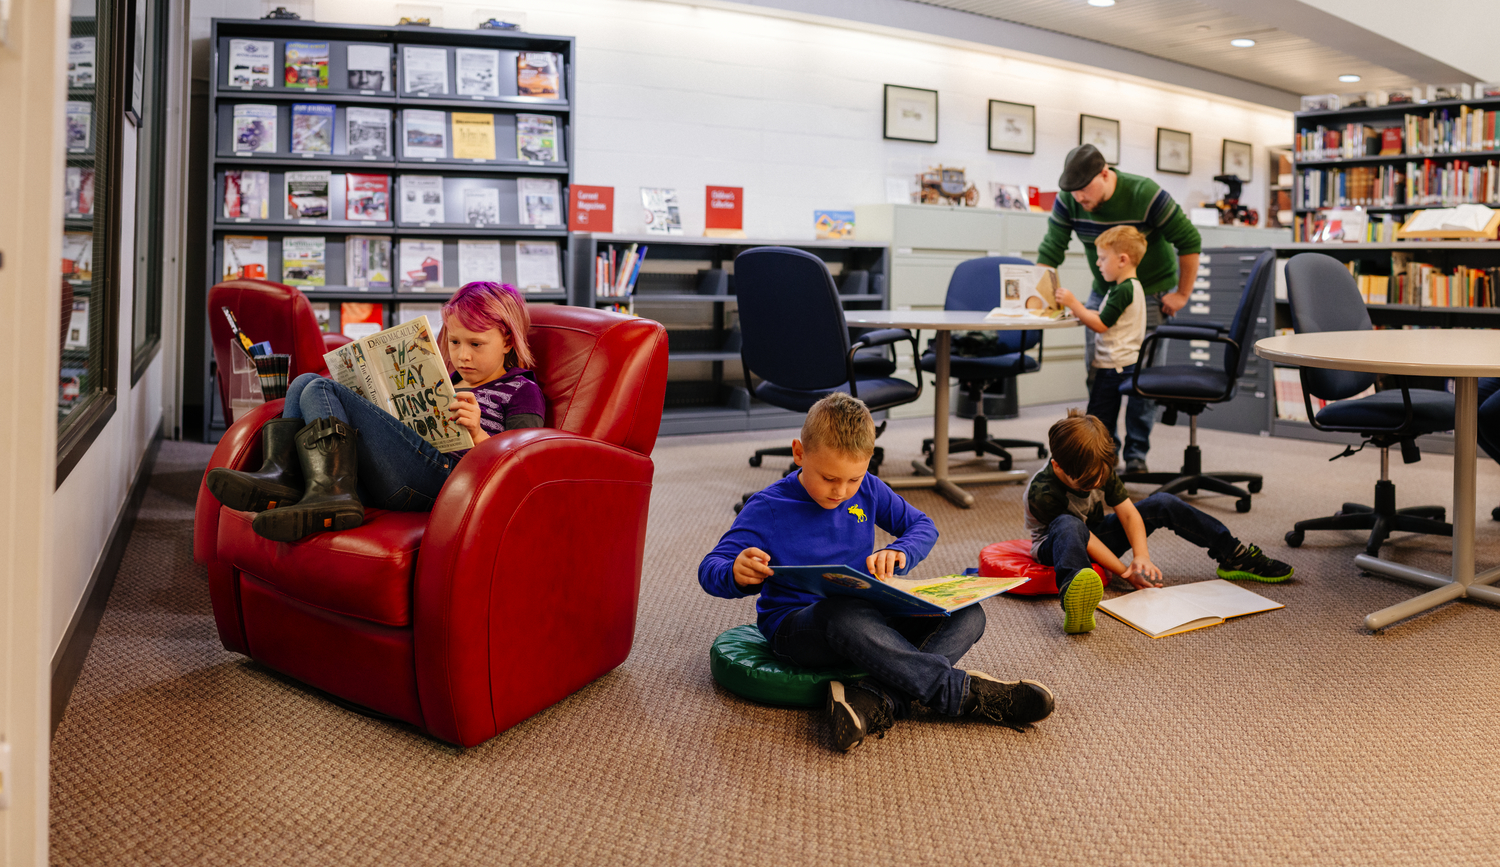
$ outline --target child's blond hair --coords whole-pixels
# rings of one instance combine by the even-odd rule
[[[1108,479],[1115,467],[1115,442],[1102,421],[1075,408],[1068,410],[1067,417],[1054,423],[1049,430],[1048,438],[1052,458],[1069,478],[1087,490],[1099,487]]]
[[[1147,247],[1147,239],[1141,232],[1132,226],[1122,225],[1113,227],[1098,236],[1095,242],[1096,250],[1106,249],[1115,253],[1122,253],[1126,255],[1132,267],[1138,266],[1145,254]]]
[[[801,430],[800,437],[803,449],[808,452],[824,448],[836,450],[848,456],[868,459],[875,451],[875,426],[869,411],[863,401],[841,392],[836,392],[820,400],[809,409]]]

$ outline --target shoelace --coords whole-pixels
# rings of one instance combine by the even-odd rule
[[[1010,728],[1018,732],[1022,732],[1026,730],[1025,726],[1010,719],[1010,715],[1015,706],[1015,688],[1006,693],[1004,697],[983,695],[979,696],[979,710],[982,715],[993,722]]]
[[[894,726],[894,719],[881,701],[881,706],[872,713],[866,723],[867,734],[873,734],[879,739],[883,739],[884,733]]]

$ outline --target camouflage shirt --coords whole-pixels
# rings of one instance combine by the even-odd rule
[[[1123,483],[1113,471],[1100,487],[1086,492],[1075,491],[1062,483],[1053,470],[1050,462],[1033,476],[1028,484],[1024,505],[1025,525],[1032,538],[1032,553],[1034,557],[1048,536],[1051,523],[1061,515],[1071,514],[1081,519],[1091,532],[1104,520],[1104,505],[1113,507],[1129,498]]]

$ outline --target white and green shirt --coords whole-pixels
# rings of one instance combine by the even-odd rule
[[[1146,326],[1145,296],[1140,280],[1133,277],[1110,286],[1098,312],[1101,321],[1108,329],[1095,337],[1093,366],[1098,368],[1120,369],[1136,363],[1145,336]]]

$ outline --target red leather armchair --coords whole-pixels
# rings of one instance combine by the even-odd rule
[[[276,352],[291,354],[289,380],[303,373],[329,374],[322,356],[332,349],[349,342],[350,338],[340,334],[322,333],[307,296],[294,287],[265,280],[241,279],[223,282],[211,288],[208,295],[207,309],[216,367],[220,371],[232,369],[232,337],[228,323],[220,310],[227,307],[235,317],[243,331],[255,341],[269,341]],[[226,424],[234,424],[226,377],[220,376],[218,384]]]
[[[586,685],[624,661],[632,645],[653,465],[649,456],[659,430],[665,387],[668,347],[664,328],[655,322],[578,307],[534,306],[530,342],[548,404],[547,428],[511,431],[490,438],[461,459],[429,514],[368,509],[362,527],[281,544],[254,535],[249,514],[224,508],[201,486],[194,529],[194,558],[207,567],[214,616],[223,646],[335,695],[416,726],[436,737],[465,747],[481,743]],[[279,414],[283,400],[258,407],[228,429],[208,467],[259,467],[261,424]]]

